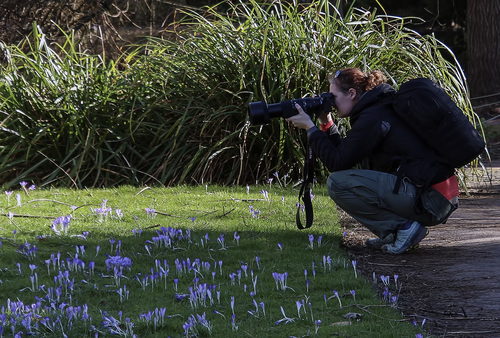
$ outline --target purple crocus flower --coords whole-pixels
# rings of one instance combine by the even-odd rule
[[[322,322],[320,321],[322,320],[316,320],[315,323],[315,331],[316,335]]]
[[[115,213],[118,219],[121,220],[123,217],[123,211],[122,213],[121,209],[115,209]]]
[[[233,331],[237,331],[238,330],[238,326],[236,325],[235,320],[236,314],[235,316],[234,312],[231,318],[231,323],[232,329]]]
[[[259,192],[265,197],[263,198],[267,201],[269,201],[269,196],[268,191],[267,191],[263,189]]]
[[[151,208],[146,208],[145,210],[147,214],[148,217],[155,218],[156,216],[156,210]]]
[[[335,297],[337,298],[339,303],[339,307],[342,308],[342,305],[340,297],[337,291],[335,289],[333,292]]]
[[[58,217],[53,221],[51,227],[54,232],[58,235],[67,234],[69,229],[69,225],[71,221],[71,215],[67,215],[69,216],[64,216]]]
[[[309,245],[312,250],[314,245],[314,243],[313,245],[314,241],[314,235],[310,234],[308,235],[309,239]]]
[[[224,237],[224,234],[221,234],[217,239],[218,242],[221,246],[221,250],[225,250],[226,249]]]
[[[243,263],[242,262],[241,267],[245,275],[246,278],[247,276],[247,274],[248,264]]]
[[[112,270],[116,267],[120,267],[125,268],[130,270],[132,263],[131,259],[127,257],[115,256],[108,256],[108,260],[107,258],[105,262],[108,270]]]

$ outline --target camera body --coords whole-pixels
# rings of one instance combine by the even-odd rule
[[[334,99],[333,94],[326,92],[316,97],[310,97],[299,99],[281,101],[280,103],[268,104],[263,101],[253,102],[249,104],[249,113],[250,123],[253,125],[261,125],[270,123],[272,118],[282,117],[283,118],[288,118],[298,114],[295,104],[299,104],[308,115],[312,117],[315,114],[326,113],[331,112],[332,107],[334,104]]]

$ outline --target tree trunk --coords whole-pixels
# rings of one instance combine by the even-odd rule
[[[473,1],[468,1],[467,16],[468,46],[468,64],[467,75],[472,98],[479,97],[485,97],[480,100],[482,105],[493,102],[500,102],[500,12],[500,0],[475,0]]]

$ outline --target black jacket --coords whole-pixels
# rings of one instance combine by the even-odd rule
[[[428,146],[401,120],[397,117],[392,107],[393,96],[395,92],[394,88],[387,84],[381,84],[372,90],[365,93],[355,105],[350,115],[351,128],[343,139],[337,134],[331,134],[316,130],[309,134],[309,143],[315,153],[330,171],[336,171],[350,169],[359,164],[362,168],[397,174],[403,177],[407,177],[416,185],[428,186],[442,181],[450,176],[454,171],[439,162],[439,158],[433,150]]]

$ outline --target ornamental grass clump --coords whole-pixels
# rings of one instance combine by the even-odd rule
[[[407,28],[406,23],[412,20],[349,7],[341,11],[332,1],[316,0],[307,5],[281,1],[261,3],[251,0],[228,2],[200,10],[185,10],[176,17],[182,18],[165,29],[171,39],[149,39],[147,43],[128,50],[117,60],[106,59],[105,55],[88,55],[81,51],[72,34],[68,32],[65,40],[58,43],[50,42],[35,24],[31,35],[18,46],[0,45],[3,58],[0,64],[0,109],[2,132],[0,136],[0,176],[8,189],[21,180],[34,182],[40,187],[56,185],[79,188],[87,187],[151,184],[163,185],[216,183],[223,184],[255,184],[275,178],[283,185],[300,178],[304,162],[305,136],[277,118],[265,126],[249,126],[247,112],[249,102],[264,100],[271,103],[317,94],[328,89],[327,75],[343,67],[359,67],[365,70],[381,69],[396,87],[408,78],[429,77],[443,86],[472,120],[477,121],[468,99],[465,77],[452,52],[432,35],[421,35]],[[340,120],[341,132],[349,128],[348,122]],[[328,173],[317,170],[319,180]]]

